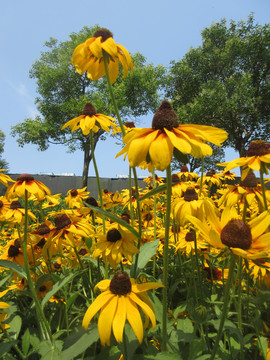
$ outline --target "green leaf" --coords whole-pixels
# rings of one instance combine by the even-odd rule
[[[187,342],[191,342],[193,339],[193,334],[194,330],[193,325],[190,319],[189,318],[185,318],[183,319],[179,319],[177,323],[177,331],[179,339],[179,341]]]
[[[146,194],[143,196],[139,198],[139,202],[144,200],[159,193],[164,192],[166,191],[167,187],[166,183],[165,185],[163,185],[159,186],[154,189],[150,191]]]
[[[138,264],[136,274],[137,277],[140,272],[145,266],[148,262],[156,253],[157,248],[159,243],[159,239],[155,239],[157,240],[147,243],[146,243],[140,248],[140,252],[138,256]],[[135,265],[133,264],[131,270],[131,274]]]
[[[84,203],[86,206],[90,208],[94,211],[100,213],[100,214],[105,216],[110,219],[119,224],[127,229],[132,233],[138,238],[139,236],[138,232],[131,226],[128,223],[117,216],[107,211],[105,211],[101,209],[90,205],[86,203]]]
[[[51,289],[45,296],[42,301],[41,306],[44,307],[51,297],[55,295],[60,289],[68,283],[79,274],[77,271],[76,273],[72,273],[55,283]]]
[[[3,355],[8,353],[11,348],[14,344],[16,344],[17,341],[13,340],[15,341],[6,342],[2,342],[2,341],[1,339],[0,353],[0,357],[1,359]]]
[[[11,261],[5,260],[0,260],[0,267],[3,267],[11,270],[15,272],[21,277],[25,279],[27,279],[27,276],[25,270],[22,266]]]
[[[59,340],[54,342],[54,345],[52,345],[50,341],[45,341],[41,342],[39,346],[38,351],[41,356],[42,360],[62,360],[66,358],[62,357],[61,351],[63,346],[63,341],[59,341]]]
[[[12,334],[14,339],[18,339],[20,332],[22,324],[22,320],[20,316],[18,315],[17,315],[9,322],[10,328],[9,327],[8,332]]]
[[[62,359],[69,360],[71,360],[82,353],[83,352],[95,342],[99,339],[99,335],[97,327],[88,330],[87,332],[82,328],[78,331],[72,333],[65,341],[64,345],[64,349],[62,353]]]
[[[67,299],[66,304],[67,310],[67,312],[74,301],[75,301],[79,294],[77,291],[76,293],[74,293],[71,297]]]
[[[25,355],[27,355],[30,345],[30,333],[28,327],[27,329],[23,335],[22,338],[22,350]]]
[[[268,345],[267,338],[262,336],[259,336],[259,340],[261,344],[262,349],[264,356],[265,359],[266,357]]]

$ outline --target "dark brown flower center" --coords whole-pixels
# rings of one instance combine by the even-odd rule
[[[89,116],[91,117],[92,116],[96,114],[97,113],[95,108],[94,107],[91,103],[87,103],[84,108],[82,112],[82,115]]]
[[[110,283],[110,290],[113,294],[120,295],[125,295],[131,292],[132,287],[131,282],[127,273],[123,272],[124,273],[116,273],[112,279]]]
[[[87,252],[87,250],[83,248],[81,250],[80,248],[79,255],[84,256]]]
[[[216,171],[213,169],[211,170],[205,174],[207,175],[205,176],[211,177],[216,174]]]
[[[17,181],[24,181],[28,182],[29,181],[33,181],[34,179],[34,177],[26,173],[25,174],[21,174],[17,179]]]
[[[207,273],[207,276],[206,276],[208,280],[211,280],[213,277],[213,280],[217,280],[222,279],[222,271],[219,269],[211,269],[208,267],[204,267],[204,269]]]
[[[175,183],[179,183],[180,181],[180,180],[177,174],[172,174],[172,182]]]
[[[92,36],[96,38],[101,36],[102,38],[102,42],[103,42],[109,38],[112,37],[113,39],[113,35],[111,31],[105,28],[101,28],[97,30]]]
[[[8,250],[8,256],[11,257],[15,258],[20,252],[18,247],[13,245],[10,245],[10,246]]]
[[[187,166],[185,165],[184,164],[181,168],[181,172],[188,172],[189,171]]]
[[[249,146],[246,154],[248,157],[255,156],[260,156],[265,155],[270,153],[270,143],[266,142],[265,142],[262,140],[257,140],[252,142],[251,142]]]
[[[253,188],[257,187],[257,183],[258,183],[257,179],[254,173],[253,172],[249,172],[247,176],[246,176],[244,180],[240,180],[239,184],[240,186],[249,187],[255,187]]]
[[[21,248],[21,244],[19,239],[14,240],[14,243],[13,243],[15,247],[19,248],[17,249]]]
[[[98,207],[98,204],[95,198],[91,197],[87,197],[89,198],[86,198],[85,202],[89,205],[91,206]]]
[[[57,270],[59,270],[61,268],[61,264],[60,264],[56,262],[56,263],[53,264],[54,268]]]
[[[221,240],[223,244],[229,247],[236,248],[240,248],[244,250],[246,250],[250,248],[252,241],[252,237],[250,227],[244,222],[243,221],[234,219],[229,221],[226,226],[222,229],[221,234]]]
[[[135,126],[134,122],[130,121],[131,122],[125,122],[125,124],[124,125],[128,128],[135,128]]]
[[[10,209],[14,209],[13,210],[20,208],[24,208],[23,207],[19,201],[17,199],[16,201],[12,201],[10,205]]]
[[[144,220],[147,221],[151,221],[153,217],[150,213],[148,213],[144,216]]]
[[[180,225],[176,224],[174,224],[173,226],[172,224],[171,230],[174,234],[177,233],[181,232],[180,231]]]
[[[187,232],[185,236],[185,241],[188,242],[194,242],[195,240],[195,232],[191,230],[192,231]]]
[[[60,215],[56,215],[54,218],[55,225],[57,230],[60,230],[67,226],[71,224],[71,220],[69,218],[66,214],[58,214]]]
[[[37,230],[38,230],[38,234],[40,235],[44,235],[49,233],[50,231],[50,229],[48,225],[44,223],[42,224],[40,224]]]
[[[71,197],[76,197],[78,195],[78,191],[76,189],[72,189],[70,192]]]
[[[188,188],[184,193],[184,199],[185,201],[189,201],[189,202],[194,200],[198,200],[198,195],[196,191],[192,188]]]
[[[125,212],[123,214],[122,212],[121,219],[128,223],[130,222],[131,217],[129,213]]]
[[[107,232],[107,241],[111,242],[115,242],[119,240],[121,240],[121,233],[116,229],[112,229]]]
[[[41,292],[45,292],[47,288],[46,287],[45,285],[41,285],[39,288],[40,293]]]
[[[43,246],[44,246],[46,242],[45,238],[43,238],[35,245],[38,247],[43,248]]]
[[[162,130],[165,128],[169,130],[173,130],[171,129],[176,128],[180,125],[178,121],[177,116],[170,103],[166,100],[164,100],[161,105],[156,112],[153,118],[152,123],[152,128],[155,130]]]
[[[4,204],[3,203],[0,199],[0,208],[2,208]]]

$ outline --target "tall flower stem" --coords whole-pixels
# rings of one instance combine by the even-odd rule
[[[99,174],[97,165],[94,152],[95,152],[93,138],[93,133],[91,129],[90,134],[90,141],[91,153],[94,167],[95,171],[96,178],[98,189],[100,201],[100,205],[102,210],[104,210],[102,194],[102,190],[101,187]],[[105,219],[103,214],[103,232],[105,235]]]
[[[268,210],[267,200],[266,198],[265,185],[263,175],[263,170],[264,169],[260,168],[260,180],[262,191],[263,198],[265,210]]]
[[[35,304],[36,312],[42,335],[44,339],[53,342],[50,326],[45,316],[42,308],[36,293],[34,285],[32,280],[29,263],[28,261],[27,250],[27,246],[28,224],[28,192],[29,191],[25,190],[25,209],[24,232],[24,236],[23,241],[21,238],[21,244],[23,252],[25,272],[26,272],[28,286]]]
[[[223,332],[224,324],[227,316],[229,304],[230,302],[230,290],[233,278],[234,272],[235,262],[235,258],[234,254],[231,253],[229,272],[227,282],[225,288],[224,299],[223,306],[218,333],[215,342],[214,347],[211,354],[210,360],[214,360],[217,351],[219,346],[219,342],[222,336]]]
[[[171,169],[170,164],[166,170],[167,194],[166,207],[165,230],[164,248],[163,255],[163,285],[164,285],[162,293],[163,310],[162,327],[162,344],[161,346],[163,351],[167,351],[167,324],[168,302],[168,279],[169,245],[169,238],[170,220],[171,206],[172,186],[171,173]]]
[[[126,133],[125,130],[119,111],[115,97],[112,85],[110,81],[109,73],[108,60],[108,55],[104,50],[103,52],[105,71],[105,73],[107,81],[108,88],[113,104],[118,122],[121,129],[122,135],[123,139]],[[135,168],[136,167],[132,168],[134,178],[136,195],[138,214],[138,224],[139,228],[138,233],[139,233],[138,240],[138,250],[139,248],[140,250],[142,225],[140,208],[139,197],[138,184],[137,173]],[[135,277],[138,261],[138,255],[137,253],[135,260],[134,273],[134,277]]]
[[[157,197],[158,196],[154,195],[153,209],[154,223],[153,225],[154,229],[154,242],[156,239],[156,209]],[[156,182],[155,169],[153,165],[152,168],[152,175],[153,189],[156,189]],[[155,277],[156,258],[156,256],[155,254],[153,261],[153,277]]]
[[[199,196],[201,196],[203,183],[204,166],[204,157],[202,157],[202,163],[201,170],[200,185]]]

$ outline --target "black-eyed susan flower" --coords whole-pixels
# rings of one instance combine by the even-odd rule
[[[100,310],[98,321],[98,328],[100,339],[102,345],[110,345],[111,332],[113,331],[114,336],[117,342],[122,342],[124,327],[127,319],[140,343],[143,341],[143,325],[139,308],[141,309],[148,321],[151,320],[152,327],[155,327],[156,321],[152,306],[146,294],[148,290],[162,287],[161,284],[152,282],[137,284],[135,280],[130,278],[126,273],[116,273],[112,279],[113,280],[104,280],[98,283],[96,286],[102,293],[95,299],[86,312],[83,319],[82,326],[86,329],[96,313]]]
[[[119,62],[122,64],[125,78],[127,76],[129,69],[133,72],[133,64],[129,53],[121,44],[116,44],[113,38],[113,34],[108,29],[100,28],[93,35],[93,37],[88,39],[83,43],[77,46],[73,53],[71,61],[80,75],[87,71],[87,76],[92,80],[97,80],[101,78],[105,75],[105,65],[104,63],[106,60],[109,70],[110,83],[114,83],[118,75],[119,69]]]
[[[247,157],[241,157],[225,163],[219,164],[221,166],[226,166],[224,171],[228,171],[234,168],[238,167],[242,167],[242,176],[241,174],[242,181],[246,177],[250,170],[256,171],[260,171],[262,169],[263,174],[267,174],[270,167],[270,143],[266,142],[262,140],[257,140],[252,142],[251,142],[246,153]]]
[[[67,196],[65,199],[66,204],[70,207],[68,208],[79,208],[83,206],[83,200],[84,200],[88,197],[89,193],[86,190],[87,187],[85,187],[81,189],[72,189],[68,191]]]
[[[7,313],[4,312],[0,314],[0,334],[4,328],[4,330],[5,330],[11,327],[9,326],[11,325],[9,325],[5,323],[4,322],[7,316]],[[0,310],[6,309],[10,307],[10,305],[8,303],[0,301]]]
[[[193,172],[190,172],[187,166],[188,165],[182,165],[179,173],[177,173],[177,174],[181,182],[182,181],[196,181],[199,177],[199,175]]]
[[[43,298],[49,291],[52,287],[53,283],[52,281],[47,281],[45,282],[44,282],[40,285],[39,286],[36,290],[38,298]]]
[[[18,178],[16,182],[8,187],[6,191],[6,196],[8,199],[12,199],[16,197],[21,197],[19,198],[25,199],[25,192],[27,189],[28,198],[33,195],[36,200],[41,201],[45,198],[46,195],[50,195],[52,193],[51,192],[48,187],[43,184],[42,182],[35,180],[33,176],[28,174],[23,174],[18,177]]]
[[[10,203],[5,196],[0,196],[0,220],[1,222],[1,217],[3,222],[4,218],[2,218],[7,211],[10,205]]]
[[[19,200],[14,199],[10,204],[9,207],[2,217],[1,220],[4,220],[9,222],[10,223],[15,223],[22,224],[23,220],[24,222],[25,214],[25,210]],[[35,215],[29,210],[28,211],[28,217],[34,220],[36,219]]]
[[[101,234],[97,235],[98,240],[93,246],[92,250],[93,252],[92,257],[96,259],[102,257],[104,261],[108,260],[111,266],[115,269],[120,262],[125,258],[132,263],[133,255],[139,253],[139,251],[135,245],[137,240],[136,236],[127,230],[123,228],[117,224],[113,224],[106,234]]]
[[[15,182],[15,181],[11,179],[8,175],[1,173],[7,170],[4,169],[0,169],[0,181],[3,185],[8,186],[8,182]]]
[[[133,128],[124,138],[125,146],[117,155],[127,154],[130,166],[133,167],[138,166],[144,161],[153,165],[155,169],[163,171],[167,168],[171,161],[174,150],[174,148],[184,154],[190,154],[195,157],[199,158],[203,156],[212,155],[212,148],[205,142],[209,142],[219,146],[227,139],[227,133],[223,130],[213,127],[200,125],[186,124],[179,125],[177,116],[168,101],[164,100],[154,116],[151,128]]]
[[[62,130],[70,126],[71,133],[81,128],[83,135],[88,135],[92,131],[96,133],[101,129],[109,133],[112,127],[113,128],[117,125],[113,122],[117,121],[113,118],[102,114],[97,113],[95,108],[91,103],[87,103],[85,106],[81,115],[69,121],[63,125]]]
[[[214,209],[207,205],[207,221],[198,219],[192,216],[188,216],[189,221],[199,230],[199,235],[209,244],[216,249],[224,249],[227,247],[231,249],[231,251],[237,255],[250,260],[264,258],[268,257],[270,246],[270,233],[268,230],[270,223],[270,214],[266,211],[262,213],[257,217],[248,222],[241,220],[235,208],[225,208],[220,217],[218,217]]]

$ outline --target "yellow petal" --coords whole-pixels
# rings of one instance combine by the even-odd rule
[[[103,57],[102,48],[102,42],[101,44],[102,37],[97,37],[89,46],[89,48],[92,53],[95,57],[99,59]]]
[[[185,154],[189,154],[191,151],[191,146],[189,142],[178,132],[170,131],[165,128],[164,129],[164,130],[170,139],[174,147],[175,147],[180,151]]]
[[[122,342],[123,340],[123,332],[125,324],[126,318],[126,297],[124,296],[119,296],[118,299],[117,309],[116,310],[112,325],[114,335],[117,342]]]
[[[144,136],[144,135],[138,138],[132,139],[129,146],[128,153],[128,157],[131,168],[132,167],[138,166],[141,162],[146,160],[146,157],[149,151],[149,148],[157,136],[158,132],[158,129],[157,131],[153,131],[148,134]]]
[[[139,342],[142,343],[143,339],[143,326],[141,318],[140,313],[135,302],[128,296],[130,295],[126,295],[126,303],[127,319],[129,322]]]
[[[111,37],[108,38],[108,39],[101,43],[102,49],[106,51],[109,55],[114,58],[117,57],[118,53],[117,46],[113,38]]]
[[[139,298],[136,294],[131,292],[129,295],[130,299],[132,299],[136,304],[140,306],[146,316],[150,318],[153,327],[157,326],[156,325],[156,321],[154,313],[150,307]]]
[[[153,165],[157,170],[164,171],[169,165],[171,161],[173,153],[173,145],[168,137],[165,133],[160,133],[157,137],[152,143],[149,148],[149,154]]]
[[[110,302],[104,305],[101,310],[98,321],[98,328],[100,339],[102,345],[110,345],[110,339],[111,335],[112,323],[114,318],[118,300],[118,296],[112,294],[113,296]]]
[[[147,283],[143,283],[139,284],[135,283],[136,284],[132,284],[132,292],[137,293],[139,293],[147,291],[153,289],[159,288],[164,286],[163,284],[154,282],[149,282]]]
[[[108,290],[98,296],[94,301],[89,307],[86,312],[83,319],[82,325],[85,329],[86,330],[90,322],[93,317],[101,308],[103,306],[109,302],[114,296],[114,294],[113,294]]]

